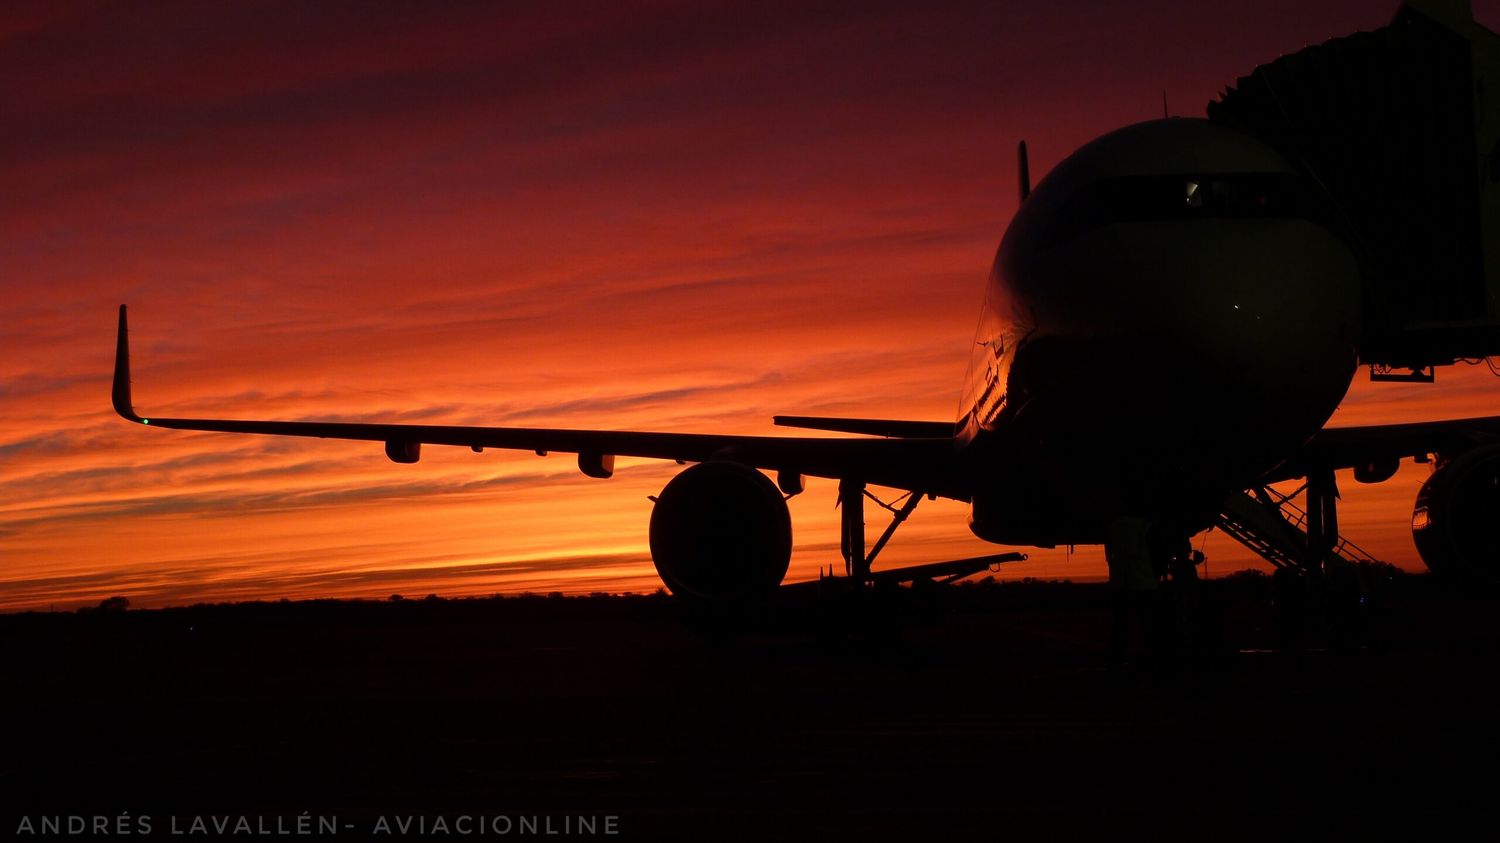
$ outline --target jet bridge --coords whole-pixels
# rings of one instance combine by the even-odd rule
[[[1335,39],[1277,59],[1241,78],[1208,107],[1208,119],[1255,135],[1277,147],[1327,191],[1361,262],[1365,285],[1360,359],[1385,379],[1431,379],[1430,367],[1500,354],[1500,36],[1475,23],[1467,0],[1412,0],[1402,5],[1388,26]],[[1410,369],[1416,377],[1393,374]]]

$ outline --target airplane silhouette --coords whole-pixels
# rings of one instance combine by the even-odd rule
[[[840,439],[593,430],[141,417],[132,405],[126,308],[121,305],[112,404],[129,421],[160,428],[379,441],[395,463],[416,463],[423,444],[573,453],[584,475],[608,478],[616,455],[692,462],[662,489],[650,519],[650,549],[662,581],[677,596],[707,602],[756,600],[778,589],[788,569],[793,531],[785,498],[802,492],[804,475],[839,480],[844,570],[852,583],[957,577],[1024,555],[1008,553],[891,571],[874,571],[875,557],[923,497],[947,497],[971,504],[971,530],[986,541],[1009,546],[1105,545],[1113,579],[1130,580],[1145,531],[1171,545],[1217,524],[1280,566],[1317,574],[1356,555],[1338,536],[1335,471],[1351,468],[1360,483],[1388,480],[1406,457],[1435,465],[1419,496],[1412,523],[1421,557],[1433,570],[1473,581],[1500,583],[1500,536],[1490,517],[1500,506],[1500,416],[1426,423],[1323,429],[1363,363],[1377,380],[1431,380],[1435,367],[1500,353],[1500,128],[1492,110],[1475,114],[1475,90],[1500,90],[1500,39],[1448,4],[1415,1],[1402,6],[1390,26],[1305,49],[1258,69],[1210,106],[1208,119],[1159,119],[1112,131],[1075,151],[1032,189],[1024,142],[1018,153],[1021,206],[1003,237],[988,279],[960,417],[954,422],[777,416],[778,425],[852,434]],[[885,532],[866,550],[864,500],[871,483],[908,492]],[[1306,478],[1307,512],[1268,490],[1271,483]]]

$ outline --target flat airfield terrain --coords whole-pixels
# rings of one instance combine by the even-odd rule
[[[662,596],[291,602],[0,616],[0,707],[5,726],[0,775],[5,833],[41,828],[42,818],[127,818],[133,837],[167,835],[226,817],[292,833],[304,815],[314,835],[359,839],[375,831],[497,839],[606,836],[606,826],[631,839],[1027,839],[1140,833],[1213,839],[1486,828],[1492,823],[1500,729],[1493,678],[1500,649],[1500,599],[1409,575],[1388,582],[1369,598],[1355,631],[1312,625],[1295,652],[1280,652],[1267,580],[1209,581],[1196,600],[1213,609],[1210,628],[1153,661],[1132,641],[1130,665],[1110,667],[1111,596],[1103,586],[1041,583],[965,586],[895,603],[895,625],[813,603],[780,609],[728,641],[687,628],[680,608]]]

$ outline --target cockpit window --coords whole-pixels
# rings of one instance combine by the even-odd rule
[[[1337,213],[1319,189],[1303,177],[1292,173],[1239,173],[1121,177],[1098,181],[1080,190],[1057,215],[1043,239],[1054,242],[1114,223],[1138,221],[1243,218],[1303,218],[1338,231]]]
[[[1188,180],[1185,186],[1185,197],[1187,206],[1191,208],[1201,208],[1203,201],[1203,191],[1200,190],[1202,183],[1192,180]]]

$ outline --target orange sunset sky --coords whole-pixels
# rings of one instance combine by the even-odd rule
[[[391,464],[378,444],[143,430],[113,416],[108,399],[117,304],[131,305],[135,399],[144,414],[770,433],[773,413],[953,419],[986,272],[1016,202],[1014,145],[1027,138],[1036,176],[1094,135],[1160,114],[1164,88],[1173,113],[1193,117],[1233,78],[1287,51],[1389,20],[1395,2],[997,2],[981,3],[538,3],[6,3],[0,22],[0,609],[73,608],[118,593],[143,606],[234,599],[656,589],[646,546],[649,500],[679,467],[624,459],[612,481],[583,478],[571,457],[428,447],[418,465]],[[1362,372],[1334,424],[1391,422],[1500,413],[1500,382],[1483,366],[1441,370],[1436,386],[1370,385]],[[1344,534],[1389,562],[1419,570],[1408,527],[1411,502],[1428,469],[1408,464],[1390,483],[1361,487],[1342,474]],[[962,504],[924,503],[881,559],[888,566],[996,551],[968,535]],[[797,539],[790,580],[838,562],[833,482],[813,480],[791,504]],[[1005,575],[1090,578],[1104,573],[1099,552],[1040,551]],[[1250,566],[1250,555],[1216,532],[1203,540],[1214,573]],[[1475,4],[1480,21],[1496,27],[1500,0]]]

